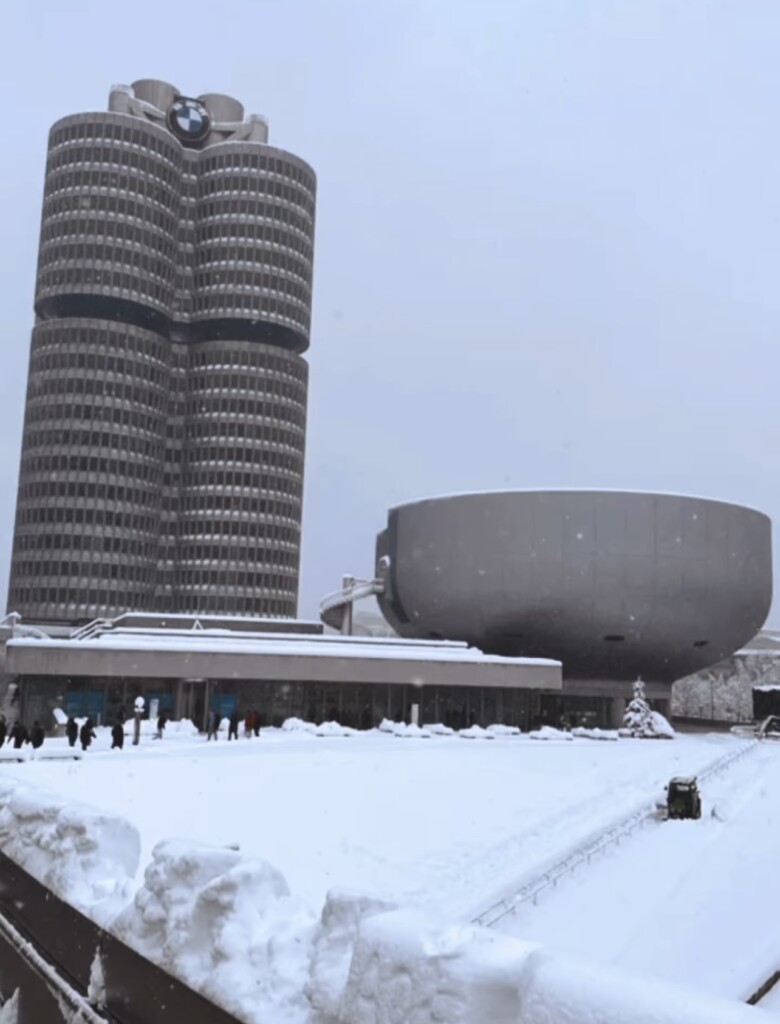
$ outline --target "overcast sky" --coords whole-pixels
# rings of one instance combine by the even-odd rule
[[[227,92],[270,120],[271,141],[306,158],[318,173],[318,208],[301,601],[300,614],[314,616],[321,594],[338,586],[342,573],[372,574],[375,535],[393,504],[436,493],[504,488],[589,486],[680,491],[748,503],[780,520],[780,286],[779,3],[775,0],[238,0],[112,4],[100,0],[14,0],[3,15],[2,286],[3,364],[0,416],[0,589],[5,593],[12,535],[47,131],[52,121],[71,112],[105,109],[110,85],[150,76],[170,81],[187,94]]]

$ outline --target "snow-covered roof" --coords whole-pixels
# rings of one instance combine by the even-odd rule
[[[48,651],[96,650],[218,653],[291,657],[311,656],[344,659],[428,661],[483,665],[524,666],[538,665],[559,666],[560,662],[551,659],[515,658],[486,654],[463,643],[425,640],[419,641],[389,638],[306,635],[264,633],[239,633],[228,630],[167,630],[111,629],[85,639],[37,638],[19,637],[8,641],[8,648],[36,648]]]
[[[730,500],[705,496],[662,491],[649,491],[633,489],[586,487],[539,487],[537,488],[502,488],[490,490],[457,492],[425,496],[396,504],[392,507],[391,511],[428,502],[467,497],[475,497],[485,495],[581,494],[618,495],[632,495],[651,498],[659,497],[666,498],[679,498],[725,505],[754,512],[769,518],[762,510]]]

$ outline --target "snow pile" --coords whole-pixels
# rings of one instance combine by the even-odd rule
[[[432,735],[439,736],[450,736],[454,735],[455,731],[442,723],[433,723],[435,724],[425,726],[426,730]]]
[[[344,726],[334,721],[322,722],[316,729],[315,735],[319,737],[349,737],[357,734],[358,730],[350,727]]]
[[[363,919],[395,909],[393,904],[368,895],[341,890],[333,890],[328,893],[319,924],[314,935],[309,980],[306,986],[306,994],[316,1015],[321,1014],[326,1020],[337,1019],[343,994],[346,987],[360,923]]]
[[[287,1024],[301,1024],[308,1019],[308,1003],[302,989],[308,970],[315,917],[290,895],[285,878],[266,861],[245,858],[235,850],[180,840],[158,842],[134,902],[112,921],[111,930],[118,938],[247,1022],[283,1021]]]
[[[521,735],[521,729],[517,727],[500,724],[492,724],[487,727],[487,731],[496,736],[516,736]]]
[[[167,720],[163,732],[163,737],[167,739],[191,739],[199,735],[199,730],[189,718],[179,720]],[[140,732],[142,737],[157,736],[157,719],[142,719],[140,723]],[[134,735],[135,721],[131,718],[124,722],[125,737],[130,737]],[[107,725],[105,728],[111,730]]]
[[[495,735],[479,725],[472,725],[471,727],[459,730],[458,734],[461,738],[470,739],[482,739],[491,740],[495,739]]]
[[[440,925],[413,911],[400,910],[364,919],[361,923],[339,1017],[339,1024],[390,1024],[394,1022],[413,1022],[417,1024],[517,1024],[521,1020],[519,992],[524,957],[533,947],[488,930],[469,925]]]
[[[594,728],[576,727],[571,730],[571,735],[578,738],[607,741],[616,741],[620,738],[618,730],[605,730],[598,728]]]
[[[0,762],[5,761],[17,762],[29,760],[31,748],[28,743],[17,749],[10,743],[0,748]]]
[[[529,733],[529,738],[536,740],[553,741],[570,741],[574,739],[573,734],[553,727],[545,725],[540,728]]]
[[[521,997],[521,1019],[524,1024],[610,1024],[741,1024],[754,1024],[768,1018],[751,1006],[739,1002],[702,995],[690,988],[670,984],[645,975],[634,975],[558,957],[539,951],[531,957]]]
[[[379,731],[386,733],[393,734],[399,723],[397,723],[387,718],[383,718],[377,727]]]
[[[651,714],[652,726],[655,736],[661,738],[674,738],[676,734],[674,729],[666,718],[660,712],[652,711]]]
[[[317,731],[317,725],[306,721],[296,717],[292,717],[285,720],[280,728],[286,732],[297,733],[304,732],[302,733],[315,734]]]
[[[106,994],[105,977],[102,960],[99,949],[97,949],[90,968],[90,974],[87,993],[87,997],[90,1004],[98,1009],[104,1009],[106,1005]]]
[[[19,1024],[20,1019],[19,1002],[19,991],[17,988],[10,998],[3,1003],[0,1009],[0,1024]]]
[[[0,784],[0,850],[63,899],[79,909],[85,909],[100,924],[130,897],[132,881],[140,862],[140,836],[137,828],[124,818],[71,802],[48,792],[8,780]]]
[[[406,909],[362,919],[346,989],[340,1008],[339,1024],[393,1024],[397,1021],[419,1024],[585,1024],[750,1024],[763,1017],[755,1009],[738,1002],[703,996],[692,990],[649,978],[560,958],[535,945],[474,926],[443,924]]]
[[[408,724],[404,723],[398,723],[392,732],[394,736],[402,738],[411,738],[426,739],[430,738],[431,734],[427,729],[413,723]]]

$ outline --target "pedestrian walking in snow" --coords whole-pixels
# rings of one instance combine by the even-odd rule
[[[116,722],[112,728],[112,744],[111,749],[123,749],[124,739],[124,727],[122,719],[118,717]]]
[[[209,711],[207,726],[208,730],[207,739],[209,742],[212,738],[216,741],[218,737],[219,719],[219,715],[217,711],[213,709]]]
[[[68,718],[65,729],[66,734],[70,747],[74,747],[79,734],[79,728],[77,723],[72,716]]]
[[[24,743],[28,742],[28,732],[25,726],[18,720],[14,725],[10,734],[9,741],[13,741],[13,745],[15,749],[21,749]]]
[[[93,726],[92,720],[88,717],[82,726],[79,734],[83,752],[87,750],[91,743],[96,737]]]
[[[35,720],[30,733],[30,741],[34,749],[40,748],[43,744],[45,736],[44,730],[37,719]]]
[[[254,717],[254,725],[253,725],[255,737],[259,737],[261,725],[260,715],[256,708],[252,713]]]
[[[245,717],[245,735],[248,739],[251,737],[254,730],[254,726],[255,720],[254,712],[248,711]]]
[[[163,732],[167,721],[167,717],[165,712],[161,712],[158,718],[157,723],[157,738],[162,740],[163,736]]]
[[[229,725],[228,740],[235,738],[237,741],[238,735],[238,729],[240,717],[237,709],[234,709],[229,716]]]

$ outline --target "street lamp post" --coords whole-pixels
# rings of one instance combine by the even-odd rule
[[[143,715],[145,707],[145,702],[143,696],[138,696],[134,702],[134,732],[133,745],[139,745],[140,741],[140,727],[141,719]]]

